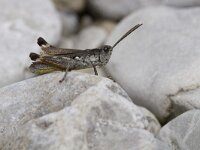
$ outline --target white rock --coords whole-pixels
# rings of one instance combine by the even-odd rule
[[[162,5],[166,5],[180,7],[185,7],[194,6],[192,7],[198,6],[200,5],[200,1],[198,0],[133,0],[135,1],[131,0],[89,0],[88,2],[89,4],[89,8],[92,13],[100,16],[106,18],[115,19],[113,20],[118,20],[126,16],[132,12],[142,8],[147,7]]]
[[[66,36],[70,36],[68,35],[72,34],[76,32],[78,28],[78,22],[79,24],[78,20],[78,16],[74,13],[70,12],[60,12],[60,16],[62,21],[63,31],[63,35]]]
[[[168,1],[164,0],[163,1],[163,3],[170,6],[185,7],[195,7],[200,5],[200,1],[198,0],[166,0]]]
[[[76,38],[76,42],[74,46],[75,48],[80,49],[85,49],[96,48],[102,45],[106,39],[108,34],[106,30],[104,28],[95,26],[91,26],[87,27],[80,32]]]
[[[51,42],[56,44],[60,37],[61,28],[61,24],[57,14],[53,5],[49,0],[45,0],[41,2],[40,0],[10,0],[8,1],[4,0],[0,0],[0,15],[1,13],[0,22],[0,36],[1,34],[0,43],[1,46],[0,51],[1,55],[0,62],[0,87],[23,79],[23,73],[26,66],[28,66],[28,56],[31,51],[35,51],[40,50],[36,43],[37,38],[40,36],[47,38]]]
[[[70,38],[65,38],[63,37],[62,41],[61,39],[60,47],[67,48],[68,48],[83,49],[81,50],[96,48],[102,45],[105,41],[108,35],[108,33],[104,28],[96,26],[89,26],[80,31],[77,35],[69,37]]]
[[[0,149],[28,149],[73,149],[113,149],[117,150],[122,148],[127,149],[137,149],[137,147],[145,147],[146,149],[156,147],[165,147],[166,145],[154,138],[153,134],[157,133],[160,127],[159,123],[153,115],[148,111],[133,104],[125,92],[115,83],[108,79],[90,75],[71,72],[67,75],[67,80],[60,84],[58,81],[62,78],[63,74],[61,73],[54,73],[45,75],[14,84],[0,89],[1,98],[0,99],[0,115],[1,129],[2,131],[0,135]]]
[[[160,0],[153,0],[149,1],[147,0],[143,1],[139,0],[132,1],[134,0],[90,0],[88,1],[90,10],[94,13],[103,17],[112,19],[117,20],[118,20],[126,16],[133,11],[134,11],[146,5],[155,5],[159,4]]]
[[[199,150],[200,144],[199,139],[200,133],[199,135],[200,127],[200,120],[199,118],[200,114],[200,110],[191,110],[179,116],[167,124],[160,130],[159,135],[158,137],[164,142],[168,144],[171,150]]]
[[[109,38],[108,43],[111,44],[115,42],[123,34],[137,23],[141,23],[145,24],[142,26],[123,41],[113,50],[113,54],[107,68],[116,81],[119,82],[136,104],[144,106],[150,110],[163,121],[168,117],[172,117],[172,115],[177,115],[186,110],[196,108],[200,108],[199,93],[200,77],[200,53],[199,49],[200,45],[199,38],[200,40],[200,8],[186,9],[178,9],[180,10],[164,7],[155,7],[153,8],[145,9],[131,15],[122,21],[117,27]]]
[[[83,15],[80,19],[80,28],[82,28],[82,29],[91,25],[93,22],[92,16],[88,15],[90,14],[87,14]]]

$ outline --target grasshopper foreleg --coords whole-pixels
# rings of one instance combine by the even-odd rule
[[[98,75],[98,73],[95,65],[90,61],[91,64],[94,70],[95,75]]]
[[[98,73],[96,68],[97,67],[93,65],[93,67],[95,75],[98,75]]]

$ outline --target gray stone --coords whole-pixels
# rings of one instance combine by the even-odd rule
[[[63,149],[98,149],[112,149],[116,150],[124,148],[125,149],[136,149],[141,147],[145,147],[145,149],[152,148],[167,147],[164,143],[156,139],[153,134],[157,133],[160,128],[159,124],[155,117],[147,110],[133,104],[128,96],[117,84],[110,80],[105,78],[72,72],[68,74],[67,79],[62,83],[57,82],[62,78],[63,74],[57,72],[34,78],[5,87],[0,89],[1,98],[0,99],[0,121],[1,125],[0,140],[0,149],[49,149],[47,150],[56,149],[60,150]]]
[[[171,121],[162,128],[159,133],[158,138],[162,140],[163,142],[167,143],[171,150],[199,150],[200,144],[199,140],[200,136],[200,120],[199,118],[200,114],[200,110],[191,110],[179,116],[173,120]]]
[[[198,0],[166,0],[168,1],[164,0],[163,1],[163,3],[170,6],[183,7],[193,7],[200,6],[200,1]]]
[[[142,8],[147,7],[162,5],[166,5],[178,7],[189,7],[194,6],[192,7],[198,6],[200,5],[200,1],[198,0],[133,0],[135,1],[131,0],[90,0],[88,1],[89,5],[89,8],[91,12],[99,16],[106,18],[115,19],[113,20],[118,20],[126,16],[132,12],[138,10]]]
[[[109,33],[111,33],[116,26],[118,24],[116,22],[109,20],[96,20],[98,21],[94,22],[94,24],[103,28]]]
[[[52,3],[48,0],[42,1],[42,6],[40,0],[11,0],[7,1],[3,0],[0,0],[0,15],[1,13],[0,21],[0,36],[1,34],[0,43],[1,46],[0,51],[1,56],[0,63],[0,87],[4,86],[17,81],[24,79],[24,70],[26,66],[30,65],[28,61],[30,51],[38,51],[39,47],[37,46],[36,41],[39,36],[42,36],[46,38],[51,42],[55,44],[59,40],[61,31],[61,24],[57,13]]]
[[[152,1],[146,0],[143,1],[139,0],[134,0],[136,1],[130,0],[90,0],[88,1],[89,7],[91,12],[95,13],[97,15],[101,16],[105,18],[109,18],[111,19],[118,20],[126,16],[130,13],[142,7],[151,5],[155,5],[159,4],[160,0],[150,0]]]
[[[61,33],[65,36],[68,36],[74,33],[78,30],[78,23],[79,23],[77,14],[70,12],[60,12],[60,16],[62,21],[63,30],[62,32],[64,33]]]
[[[79,49],[83,49],[96,48],[102,45],[106,39],[108,34],[108,32],[103,28],[95,26],[89,26],[82,30],[81,31],[76,38],[75,48]]]
[[[110,61],[107,66],[109,71],[114,79],[119,82],[136,104],[138,104],[147,108],[157,116],[161,121],[165,121],[169,117],[174,117],[187,110],[196,108],[200,108],[199,93],[200,77],[200,68],[199,70],[200,62],[200,53],[199,49],[200,45],[199,38],[200,40],[200,8],[182,9],[176,9],[164,7],[153,7],[151,8],[145,9],[131,15],[124,19],[116,28],[108,39],[108,44],[112,44],[118,40],[120,36],[136,24],[139,23],[143,23],[143,26],[142,26],[123,41],[113,50],[113,54]]]
[[[58,9],[63,11],[65,10],[69,10],[79,12],[83,10],[85,8],[86,0],[53,0],[53,1],[57,7]]]
[[[96,26],[88,26],[82,30],[76,35],[66,38],[64,38],[61,40],[60,47],[70,48],[81,49],[86,50],[84,49],[89,49],[96,48],[102,45],[105,41],[107,37],[108,33],[104,28]]]
[[[80,28],[83,29],[91,25],[92,25],[93,21],[92,17],[89,15],[83,15],[80,19]]]
[[[66,37],[62,36],[59,44],[58,47],[65,48],[70,48],[74,49],[75,47],[76,36],[74,35],[70,35],[72,36]]]

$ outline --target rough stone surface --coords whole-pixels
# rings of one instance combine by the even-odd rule
[[[0,121],[1,125],[0,140],[1,149],[55,149],[61,150],[62,149],[98,149],[113,149],[117,150],[122,148],[127,149],[136,149],[139,147],[152,148],[152,149],[161,147],[165,148],[166,145],[154,138],[153,134],[159,130],[160,126],[156,119],[150,112],[143,108],[137,106],[133,104],[125,92],[115,83],[108,79],[90,75],[72,72],[67,75],[67,80],[60,84],[58,81],[62,78],[63,74],[61,73],[54,73],[45,75],[14,84],[3,88],[0,91],[1,98],[0,99]]]
[[[89,7],[91,12],[94,13],[99,16],[116,20],[120,19],[126,16],[132,12],[140,9],[146,7],[162,5],[166,5],[178,7],[183,7],[198,6],[200,5],[200,1],[198,0],[149,0],[126,0],[89,0],[88,2],[90,7]]]
[[[28,66],[28,56],[31,51],[35,51],[40,50],[36,43],[37,37],[42,36],[46,38],[51,42],[55,44],[59,40],[60,36],[61,28],[61,24],[58,15],[55,10],[52,3],[48,0],[42,1],[43,5],[42,6],[40,0],[10,0],[8,1],[4,0],[0,0],[0,15],[1,13],[0,22],[0,36],[1,34],[0,43],[1,46],[0,51],[1,56],[0,63],[0,87],[23,79],[23,73],[26,66]]]
[[[200,133],[200,120],[199,118],[200,114],[200,110],[191,110],[179,116],[164,126],[160,131],[158,136],[163,142],[167,143],[171,150],[199,150],[200,144],[199,140],[200,136],[199,131]]]
[[[116,81],[119,82],[129,95],[134,101],[134,103],[144,106],[158,116],[161,121],[165,121],[167,117],[176,116],[189,109],[200,108],[199,93],[200,77],[200,53],[199,49],[200,45],[199,38],[200,40],[200,8],[182,9],[175,9],[164,7],[157,7],[155,8],[151,8],[145,9],[131,15],[123,20],[117,27],[108,39],[108,44],[111,44],[117,41],[117,39],[137,23],[144,23],[141,27],[131,35],[125,39],[113,50],[113,54],[108,65],[108,70]],[[165,21],[170,19],[170,22]]]

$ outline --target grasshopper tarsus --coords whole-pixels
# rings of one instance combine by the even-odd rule
[[[62,78],[63,79],[59,80],[59,83],[61,83],[66,79]]]

